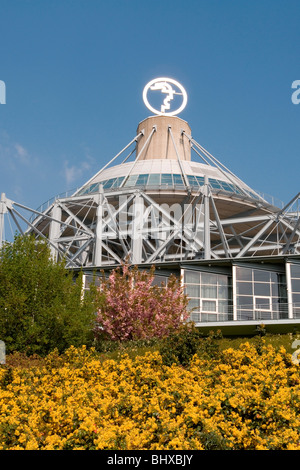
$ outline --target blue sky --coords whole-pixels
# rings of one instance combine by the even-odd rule
[[[55,195],[82,185],[135,136],[138,123],[150,115],[142,100],[143,87],[152,79],[161,76],[172,77],[184,85],[189,97],[187,106],[179,117],[189,122],[195,139],[243,180],[253,188],[287,202],[299,191],[300,123],[300,106],[292,103],[292,82],[300,79],[300,0],[138,0],[0,0],[0,79],[6,83],[6,105],[0,105],[0,192],[5,192],[8,198],[34,208]]]

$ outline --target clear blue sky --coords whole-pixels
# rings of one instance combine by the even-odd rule
[[[179,117],[189,122],[194,138],[255,190],[259,190],[287,202],[299,191],[300,123],[300,105],[291,103],[292,82],[300,79],[300,4],[299,0],[87,0],[0,0],[0,79],[6,83],[6,104],[0,106],[0,192],[5,192],[8,198],[35,208],[52,196],[82,185],[135,136],[138,123],[150,115],[142,100],[142,91],[147,82],[158,76],[172,77],[182,83],[188,94],[188,105]]]

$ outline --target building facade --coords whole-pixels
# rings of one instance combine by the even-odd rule
[[[21,231],[18,218],[27,224],[27,231],[48,240],[54,259],[65,258],[69,269],[84,270],[87,288],[92,273],[101,270],[108,272],[126,260],[144,270],[155,264],[158,282],[173,273],[181,277],[189,298],[190,318],[202,329],[217,327],[229,332],[251,332],[261,323],[280,331],[297,329],[300,324],[300,239],[299,194],[285,206],[279,205],[250,188],[194,139],[189,124],[177,116],[165,113],[159,113],[140,122],[136,134],[127,145],[77,191],[53,198],[35,211],[2,195],[0,205],[0,241],[3,225],[4,215],[10,215]]]

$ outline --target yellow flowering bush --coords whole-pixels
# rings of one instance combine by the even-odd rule
[[[210,359],[195,355],[187,367],[175,364],[166,366],[157,351],[132,359],[126,354],[118,361],[109,359],[101,361],[94,350],[70,348],[63,355],[49,354],[44,364],[29,368],[0,366],[0,450],[109,449],[113,450],[218,449],[300,449],[300,379],[299,366],[293,363],[289,354],[282,348],[277,351],[271,346],[263,345],[259,350],[245,342],[239,349],[226,348],[218,358]]]

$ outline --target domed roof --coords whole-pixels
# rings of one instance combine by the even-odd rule
[[[213,192],[227,192],[246,196],[256,199],[261,199],[252,189],[240,180],[232,175],[215,167],[205,164],[193,161],[182,161],[180,166],[179,161],[164,159],[157,159],[153,160],[147,160],[137,161],[132,169],[132,163],[125,163],[108,168],[96,175],[75,194],[82,195],[98,192],[101,184],[104,190],[114,190],[122,188],[165,189],[182,190],[188,187],[194,190],[204,185],[204,180],[206,175]]]
[[[133,188],[141,188],[145,190],[150,190],[195,191],[205,184],[205,176],[211,189],[215,193],[226,193],[231,196],[236,195],[265,202],[258,194],[236,176],[191,137],[191,130],[188,124],[178,117],[162,116],[151,116],[139,124],[136,137],[115,157],[109,162],[73,195],[77,196],[96,193],[102,188],[109,191]],[[120,165],[111,166],[115,159],[123,154],[134,143],[135,147]],[[191,149],[195,150],[196,155],[201,161],[191,161]],[[134,153],[135,153],[135,161],[128,161]]]

